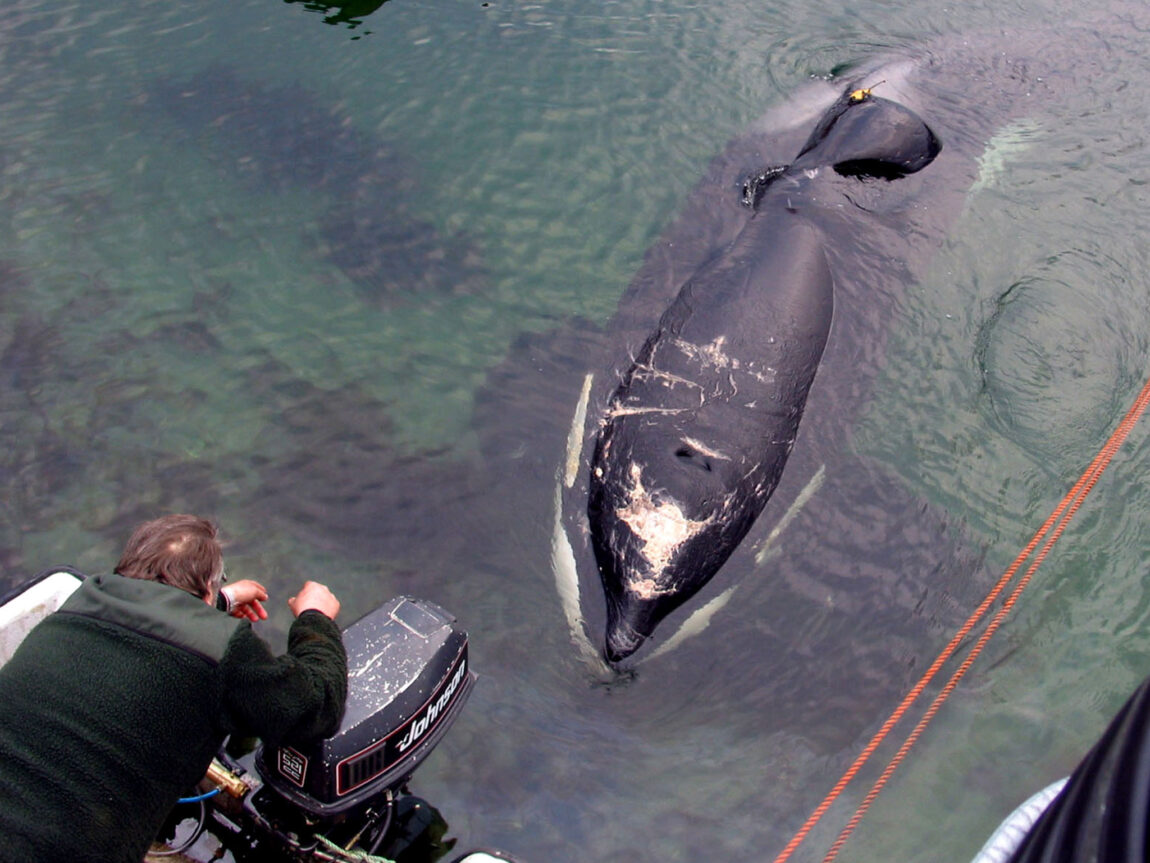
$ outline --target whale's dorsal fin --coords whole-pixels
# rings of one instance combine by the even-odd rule
[[[928,125],[912,111],[899,103],[873,95],[876,85],[844,92],[819,121],[795,161],[796,165],[807,167],[831,165],[837,174],[847,176],[895,179],[917,172],[931,163],[943,146]]]

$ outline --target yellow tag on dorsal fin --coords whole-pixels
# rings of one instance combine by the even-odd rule
[[[857,104],[866,101],[872,95],[872,90],[882,84],[887,83],[884,78],[870,87],[857,89],[849,94],[848,99],[849,104]]]

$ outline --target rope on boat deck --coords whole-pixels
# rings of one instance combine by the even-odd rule
[[[316,834],[315,837],[319,843],[326,847],[330,853],[338,855],[330,859],[337,860],[356,861],[356,863],[396,863],[390,858],[375,855],[356,849],[345,849],[320,834]]]

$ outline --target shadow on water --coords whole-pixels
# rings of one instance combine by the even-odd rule
[[[252,391],[277,422],[268,426],[255,444],[259,454],[252,460],[259,486],[252,501],[265,515],[317,548],[366,559],[389,556],[401,559],[409,549],[444,545],[442,526],[456,509],[476,506],[481,490],[466,468],[446,449],[407,453],[390,439],[388,405],[350,385],[331,391],[302,382],[279,363],[270,361],[253,371]]]
[[[258,195],[306,194],[318,211],[316,228],[307,227],[304,240],[314,255],[337,266],[363,293],[368,302],[381,305],[429,295],[465,295],[483,291],[485,281],[478,248],[465,236],[446,236],[423,216],[416,168],[409,157],[357,128],[354,117],[322,103],[302,85],[265,85],[242,78],[232,69],[215,66],[182,80],[161,80],[152,86],[143,102],[158,109],[179,130],[168,145],[194,149],[223,173]]]

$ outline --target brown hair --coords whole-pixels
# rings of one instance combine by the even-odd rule
[[[203,598],[209,598],[218,588],[223,577],[223,559],[215,525],[205,519],[192,515],[176,514],[161,517],[141,524],[132,534],[115,569],[116,573],[125,577],[157,581],[177,587]]]

